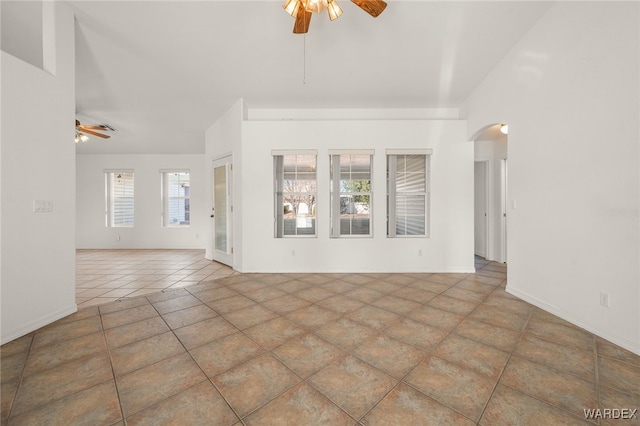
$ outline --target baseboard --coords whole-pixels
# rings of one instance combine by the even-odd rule
[[[7,335],[2,335],[0,338],[0,345],[2,345],[25,335],[29,333],[76,312],[78,311],[77,305],[74,302],[74,304],[65,308],[56,311],[48,315],[29,322],[18,329],[11,332]]]
[[[634,353],[640,356],[640,342],[635,342],[611,332],[602,330],[590,325],[584,323],[574,318],[570,315],[557,307],[541,300],[529,294],[507,284],[505,291],[539,308],[588,331],[593,334]]]

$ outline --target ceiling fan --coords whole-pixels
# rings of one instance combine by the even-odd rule
[[[110,126],[106,125],[87,125],[81,124],[79,120],[76,119],[76,132],[75,141],[76,143],[85,142],[89,140],[89,138],[86,134],[106,139],[112,137],[98,132],[112,131],[116,130]]]
[[[283,6],[284,9],[295,18],[293,33],[298,34],[303,34],[308,32],[312,13],[321,13],[325,10],[327,10],[330,20],[335,20],[342,14],[342,10],[338,4],[337,0],[286,0]],[[387,5],[386,1],[380,0],[350,0],[355,4],[374,18],[378,16],[383,12]]]

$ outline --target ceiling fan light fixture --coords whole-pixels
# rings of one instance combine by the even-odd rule
[[[327,5],[327,9],[329,16],[330,20],[332,21],[340,17],[343,12],[339,5],[338,4],[337,0],[328,0]]]
[[[300,0],[286,0],[284,4],[283,3],[283,8],[293,17],[295,18],[297,16],[298,10],[301,5]]]
[[[322,13],[326,8],[327,10],[327,0],[306,0],[306,10],[309,12],[318,13]]]
[[[90,139],[87,136],[78,132],[76,132],[75,139],[75,144],[80,143],[86,142]]]
[[[507,135],[508,133],[508,125],[506,124],[502,124],[500,127],[500,132],[503,134]]]

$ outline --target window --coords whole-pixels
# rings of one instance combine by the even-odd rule
[[[275,238],[299,236],[316,236],[316,200],[317,196],[316,181],[316,166],[317,152],[313,150],[305,151],[273,151],[274,164],[275,210]]]
[[[105,171],[105,223],[107,227],[130,227],[134,226],[134,171]]]
[[[331,237],[350,236],[372,236],[372,231],[371,225],[372,213],[371,205],[372,199],[371,183],[373,150],[345,151],[331,150],[330,154],[331,172],[331,222],[332,226]]]
[[[161,172],[162,180],[162,225],[168,227],[189,226],[190,222],[190,171],[165,171]]]
[[[387,237],[428,236],[427,215],[429,199],[428,184],[428,160],[431,150],[398,151],[387,151]]]

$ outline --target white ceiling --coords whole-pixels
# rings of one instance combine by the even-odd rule
[[[85,124],[106,123],[118,130],[108,142],[92,138],[91,142],[77,145],[77,153],[204,153],[204,131],[240,97],[252,108],[456,108],[551,6],[548,2],[422,1],[388,0],[388,8],[375,20],[348,0],[339,0],[345,14],[332,23],[325,14],[314,15],[307,36],[291,34],[294,20],[281,8],[282,0],[237,1],[71,1],[70,5],[76,14],[76,95],[77,115]]]

